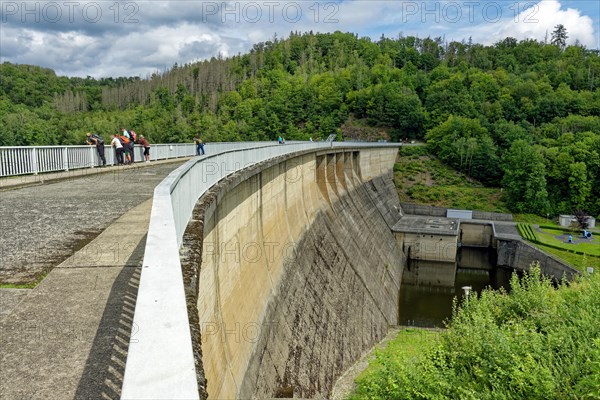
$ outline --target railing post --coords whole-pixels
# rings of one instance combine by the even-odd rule
[[[34,147],[33,146],[31,153],[31,163],[33,174],[36,175],[38,174],[38,170],[37,153],[37,149]]]
[[[68,154],[67,150],[69,149],[66,147],[64,147],[63,150],[63,170],[65,171],[69,171]]]
[[[93,168],[95,167],[95,159],[94,154],[95,146],[91,146],[89,147],[90,153],[90,167]]]

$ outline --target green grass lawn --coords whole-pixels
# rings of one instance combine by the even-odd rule
[[[587,254],[592,254],[600,257],[600,240],[597,235],[592,237],[591,239],[582,239],[580,229],[571,234],[575,243],[565,243],[560,238],[565,235],[568,236],[570,232],[563,232],[558,230],[545,228],[541,228],[541,232],[536,232],[538,238],[542,243],[552,245],[559,246],[568,249],[574,248],[574,250],[581,251]]]
[[[565,229],[566,228],[556,227],[548,227],[540,226],[541,231],[548,234],[553,235],[562,235],[566,233],[570,233],[574,235],[574,237],[577,233],[577,230]]]
[[[545,227],[541,228],[541,232],[534,228],[531,224],[519,223],[518,229],[522,237],[541,249],[561,259],[579,270],[585,270],[586,267],[597,267],[600,262],[600,239],[597,235],[593,237],[591,241],[567,243],[554,235],[568,234],[572,231],[560,227],[552,228]],[[579,229],[572,232],[574,240],[582,233]]]
[[[571,243],[566,243],[553,235],[568,234],[563,232],[547,229],[542,229],[542,232],[535,231],[536,236],[539,241],[547,245],[561,247],[562,249],[583,252],[590,255],[600,256],[600,241],[597,235],[590,240],[592,241],[586,240],[585,242]],[[581,231],[577,231],[572,234],[574,240],[577,240],[581,233]]]
[[[598,258],[585,256],[581,255],[565,250],[561,250],[547,246],[538,244],[532,244],[542,250],[555,256],[577,269],[584,272],[587,267],[594,267],[597,269],[600,265],[600,259]]]

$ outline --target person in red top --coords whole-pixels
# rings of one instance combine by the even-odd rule
[[[142,145],[144,149],[143,151],[143,155],[145,158],[145,162],[150,162],[150,144],[148,140],[142,135],[140,135],[138,143]]]

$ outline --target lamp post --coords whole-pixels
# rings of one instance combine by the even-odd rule
[[[472,289],[472,286],[463,286],[461,289],[463,290],[465,294],[466,301],[468,304],[469,298],[469,296]]]

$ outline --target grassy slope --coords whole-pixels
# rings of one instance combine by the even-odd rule
[[[401,150],[400,156],[394,168],[395,172],[395,181],[401,201],[449,208],[472,209],[495,212],[509,212],[507,207],[502,198],[501,190],[497,188],[486,188],[482,184],[447,166],[436,158],[428,154],[425,147],[406,147]]]
[[[583,271],[588,267],[597,267],[600,260],[600,241],[597,234],[591,239],[583,241],[577,238],[581,232],[580,230],[569,230],[562,228],[541,228],[541,232],[531,224],[519,223],[518,228],[524,239],[543,250],[556,256],[579,270]],[[573,243],[565,243],[567,234],[571,234],[576,241]],[[559,235],[558,239],[555,235]]]

